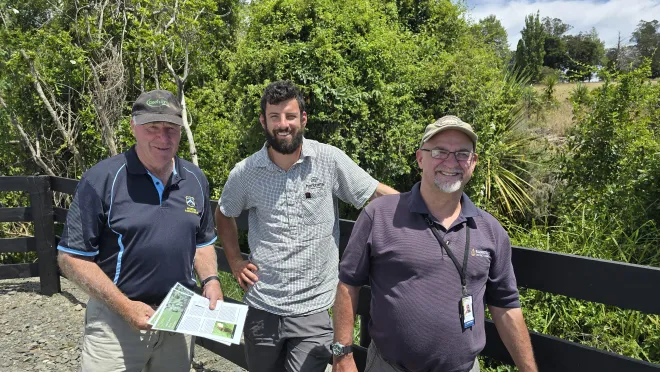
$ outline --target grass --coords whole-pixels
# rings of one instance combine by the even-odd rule
[[[577,83],[558,83],[555,87],[554,97],[557,102],[556,107],[546,108],[542,114],[542,118],[535,125],[551,142],[555,141],[559,141],[566,136],[567,130],[573,125],[572,120],[573,119],[572,106],[569,100],[570,94],[577,85]],[[592,83],[581,83],[590,91],[603,85],[602,81]],[[540,84],[536,84],[533,89],[538,93],[542,93],[545,86]]]
[[[527,289],[521,289],[521,301],[529,329],[575,342],[654,363],[660,363],[660,316],[615,307]],[[571,216],[560,219],[557,226],[534,226],[529,229],[514,227],[508,227],[513,244],[560,252],[651,266],[660,267],[660,252],[657,248],[660,231],[652,224],[637,226],[632,232],[621,222],[597,216],[588,216],[576,207]]]
[[[218,275],[221,285],[224,297],[232,298],[232,299],[240,301],[242,300],[244,293],[243,289],[239,285],[231,273],[223,272],[219,272]]]

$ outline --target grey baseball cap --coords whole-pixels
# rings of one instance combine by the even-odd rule
[[[439,119],[433,123],[426,126],[422,139],[420,143],[420,147],[435,135],[443,131],[451,129],[459,130],[467,135],[472,141],[476,150],[476,145],[478,138],[477,134],[473,130],[470,124],[464,122],[458,117],[451,115],[447,115]]]
[[[163,90],[155,90],[142,93],[135,102],[132,108],[132,114],[133,120],[136,125],[141,125],[153,122],[166,122],[178,125],[183,125],[182,118],[182,109],[179,101],[174,94],[169,91]]]

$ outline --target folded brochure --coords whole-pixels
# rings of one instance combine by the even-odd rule
[[[240,343],[248,307],[244,305],[218,301],[214,310],[209,309],[210,300],[197,294],[177,282],[148,322],[154,330],[160,330],[188,334],[207,338],[227,345]]]

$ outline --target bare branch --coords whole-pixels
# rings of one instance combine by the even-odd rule
[[[70,134],[66,129],[54,109],[53,106],[46,96],[42,88],[39,75],[32,60],[28,57],[26,52],[22,49],[19,51],[27,62],[33,79],[33,83],[38,94],[56,126],[62,135],[67,147],[73,155],[75,160],[78,164],[82,165],[82,158],[75,144],[74,138],[72,138]],[[51,97],[54,105],[59,105],[55,99],[51,91]]]
[[[51,176],[56,176],[55,172],[47,165],[41,157],[38,147],[38,141],[37,144],[37,149],[33,146],[27,134],[23,128],[20,124],[15,116],[9,109],[4,100],[2,96],[0,96],[0,105],[7,113],[13,126],[17,129],[20,135],[23,142],[29,150],[31,154],[32,158],[39,167],[47,174]]]
[[[158,60],[155,43],[153,42],[152,41],[152,45],[154,52],[154,71],[153,76],[154,74],[154,80],[156,85],[156,89],[161,90],[160,86],[158,72]]]
[[[182,82],[183,80],[184,84],[187,79],[189,72],[189,46],[187,41],[186,40],[185,47],[185,55],[184,70],[184,74],[182,78]]]
[[[89,62],[92,73],[92,90],[91,88],[93,106],[97,114],[103,140],[112,156],[117,155],[118,151],[115,141],[115,133],[114,124],[118,121],[121,116],[123,108],[123,104],[127,94],[126,84],[125,71],[119,48],[108,43],[98,55],[100,62],[96,63],[90,60]]]
[[[188,117],[187,112],[188,112],[184,93],[182,87],[181,92],[181,96],[180,96],[182,108],[182,119],[183,125],[185,130],[189,145],[189,149],[191,157],[191,162],[196,165],[198,165],[198,158],[197,154],[196,147],[192,131],[189,123],[188,122]]]
[[[140,78],[140,92],[144,92],[145,91],[144,78],[144,64],[142,51],[142,47],[140,45],[139,49],[138,58],[139,62]]]
[[[105,8],[107,7],[109,0],[106,0],[104,4],[102,5],[101,5],[99,18],[98,23],[98,35],[96,39],[101,40],[103,28],[104,14]]]
[[[163,29],[163,31],[165,31],[176,21],[176,17],[178,9],[178,0],[176,0],[175,3],[172,16],[171,18],[166,24]]]

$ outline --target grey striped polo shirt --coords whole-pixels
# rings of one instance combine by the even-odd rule
[[[250,249],[250,259],[259,269],[258,273],[259,281],[245,293],[244,302],[253,307],[279,315],[305,315],[328,309],[333,304],[338,277],[338,255],[339,229],[337,204],[338,198],[359,208],[375,193],[378,182],[356,164],[342,151],[335,147],[304,138],[299,160],[286,172],[270,161],[265,144],[261,150],[238,163],[231,172],[219,200],[219,208],[226,217],[238,217],[243,210],[249,210],[248,242]]]
[[[447,230],[431,215],[420,191],[420,183],[416,183],[410,192],[380,197],[366,207],[357,219],[340,265],[339,280],[351,286],[371,285],[371,292],[369,334],[379,351],[388,362],[406,371],[443,372],[468,371],[485,344],[484,304],[505,308],[520,307],[519,296],[511,260],[511,245],[507,232],[493,216],[475,206],[466,194],[462,194],[460,215]],[[473,297],[474,327],[463,330],[458,305],[462,296],[460,275],[454,263],[442,248],[429,228],[423,215],[430,215],[448,247],[462,264],[466,242],[466,229],[470,229],[469,257],[467,267],[467,291]]]

